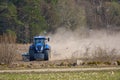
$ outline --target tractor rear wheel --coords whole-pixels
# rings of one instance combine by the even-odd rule
[[[49,60],[49,56],[50,52],[49,50],[45,50],[44,60]]]
[[[32,49],[29,50],[29,56],[30,54],[29,59],[31,61],[35,60],[34,59],[34,50]]]

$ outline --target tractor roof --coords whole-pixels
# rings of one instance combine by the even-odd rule
[[[33,38],[44,38],[45,39],[47,37],[43,36],[36,36]]]

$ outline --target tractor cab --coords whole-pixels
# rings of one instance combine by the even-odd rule
[[[37,36],[39,37],[34,37],[34,41],[33,39],[34,44],[45,44],[45,42],[46,38],[41,36]]]

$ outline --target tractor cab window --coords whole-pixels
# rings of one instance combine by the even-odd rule
[[[40,43],[45,43],[45,39],[36,38],[34,41],[35,44]]]

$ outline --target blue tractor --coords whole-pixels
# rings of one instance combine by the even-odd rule
[[[26,61],[39,60],[49,60],[50,56],[50,53],[51,49],[49,45],[48,46],[47,41],[50,41],[50,39],[45,37],[46,36],[35,36],[33,40],[33,44],[29,47],[29,52],[24,54],[22,54],[23,60]]]

